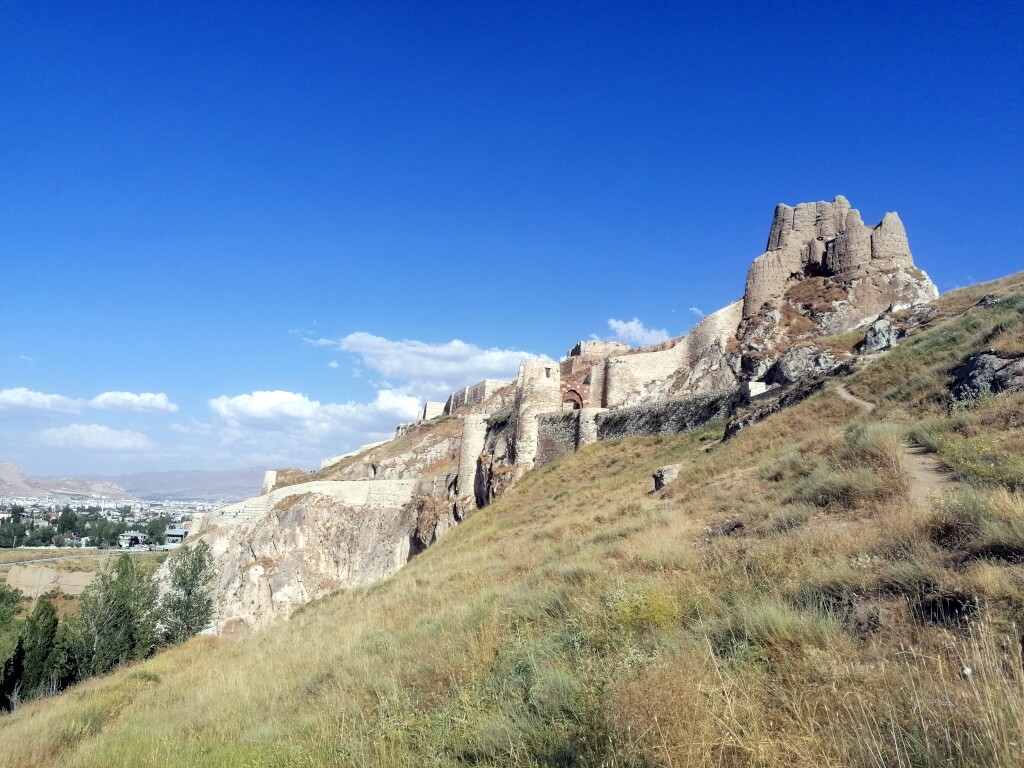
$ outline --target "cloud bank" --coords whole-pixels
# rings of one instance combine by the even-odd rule
[[[104,392],[88,400],[71,398],[62,395],[37,392],[23,387],[0,390],[0,409],[46,411],[44,412],[77,414],[87,409],[132,411],[175,412],[180,408],[163,393]]]
[[[486,379],[510,379],[515,378],[521,359],[536,356],[522,350],[495,348],[483,348],[457,339],[444,343],[433,344],[412,339],[394,340],[364,332],[356,332],[339,339],[307,338],[307,342],[315,346],[327,347],[357,355],[364,367],[400,384],[389,388],[426,397],[442,397],[461,387]]]
[[[146,450],[152,447],[150,440],[143,434],[128,430],[116,430],[99,424],[79,424],[75,423],[64,427],[44,429],[35,434],[37,441],[51,447],[119,451],[127,451]]]
[[[645,346],[662,342],[671,338],[666,329],[654,329],[648,328],[635,316],[631,321],[624,321],[616,319],[610,319],[606,322],[614,335],[614,339],[636,346]]]

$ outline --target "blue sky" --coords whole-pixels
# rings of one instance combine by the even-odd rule
[[[149,469],[303,465],[388,435],[423,400],[487,376],[511,376],[524,353],[560,356],[579,338],[620,336],[634,342],[686,332],[698,317],[739,297],[748,264],[764,249],[774,205],[846,196],[870,224],[896,209],[906,224],[915,258],[943,290],[1021,270],[1024,95],[1024,7],[1017,3],[477,3],[37,2],[0,2],[0,329],[0,457],[36,474],[115,473]]]

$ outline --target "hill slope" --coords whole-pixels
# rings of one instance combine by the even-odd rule
[[[869,365],[717,444],[724,423],[704,433],[602,442],[532,472],[498,501],[471,517],[385,582],[323,598],[267,632],[238,639],[199,638],[146,662],[0,717],[0,752],[11,765],[495,766],[1018,765],[1024,732],[1024,687],[1018,631],[1024,616],[1024,392],[950,403],[951,375],[969,354],[992,349],[1009,358],[1024,355],[1024,275],[943,296],[928,328]],[[678,481],[652,494],[650,471],[671,461],[682,465]]]

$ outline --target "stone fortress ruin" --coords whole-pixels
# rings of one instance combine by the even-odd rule
[[[398,426],[395,438],[326,460],[312,477],[295,472],[268,473],[262,496],[211,512],[196,528],[211,543],[218,566],[216,627],[258,627],[333,588],[369,583],[385,577],[468,515],[503,493],[527,472],[594,442],[628,436],[695,430],[730,415],[753,399],[776,398],[792,386],[827,374],[844,363],[844,356],[818,346],[818,340],[868,325],[884,316],[938,297],[932,281],[914,265],[903,225],[896,213],[887,213],[876,227],[864,225],[858,211],[841,196],[832,201],[776,207],[765,251],[749,267],[743,297],[699,321],[688,334],[642,349],[611,341],[579,341],[562,360],[522,360],[516,381],[485,380],[453,392],[445,404],[427,402],[417,422]]]

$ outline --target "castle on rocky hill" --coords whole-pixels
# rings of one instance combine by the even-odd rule
[[[903,224],[895,213],[887,213],[878,225],[868,226],[841,195],[833,201],[776,207],[765,252],[752,261],[741,298],[704,318],[686,335],[636,350],[618,342],[580,341],[559,361],[524,359],[515,382],[485,380],[454,392],[445,404],[427,402],[419,422],[399,426],[395,439],[327,460],[312,479],[296,473],[268,473],[263,496],[210,513],[197,528],[214,549],[219,574],[216,589],[219,629],[261,626],[333,588],[369,583],[389,575],[465,517],[503,493],[525,473],[593,442],[627,436],[694,430],[827,375],[858,354],[824,341],[874,323],[893,325],[888,318],[938,297],[936,286],[914,264]]]

